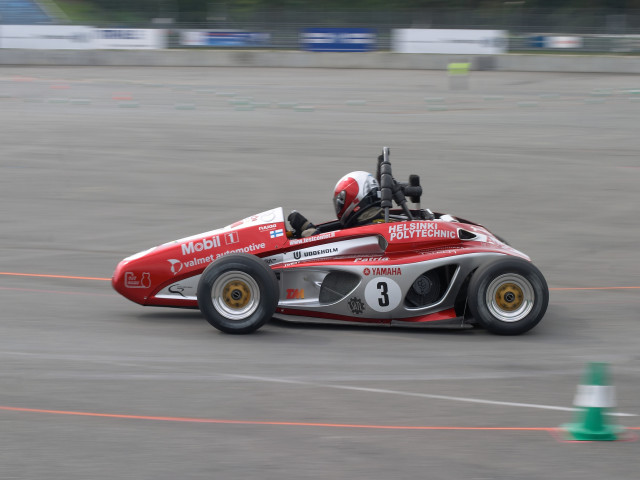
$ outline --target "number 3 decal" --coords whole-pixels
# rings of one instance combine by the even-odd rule
[[[380,297],[378,299],[378,303],[380,307],[387,307],[389,304],[388,290],[388,286],[386,282],[382,281],[381,281],[377,283],[377,289],[378,289],[380,293]]]
[[[398,284],[392,279],[385,277],[378,277],[370,280],[365,289],[365,302],[374,310],[380,312],[387,312],[396,308],[400,303],[402,299],[401,290]]]

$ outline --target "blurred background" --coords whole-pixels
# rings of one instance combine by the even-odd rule
[[[12,25],[58,24],[89,25],[102,28],[168,28],[167,45],[172,48],[203,46],[187,42],[179,33],[184,30],[204,29],[253,34],[251,38],[236,37],[234,45],[228,38],[226,45],[219,39],[208,46],[228,46],[262,48],[295,49],[300,47],[300,31],[307,28],[369,28],[375,39],[371,48],[382,50],[393,50],[393,29],[475,29],[502,30],[506,32],[506,49],[513,52],[567,50],[583,52],[636,52],[640,50],[640,0],[407,0],[366,0],[309,2],[305,0],[9,0],[0,0],[0,24]]]

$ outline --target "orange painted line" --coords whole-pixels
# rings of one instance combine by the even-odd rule
[[[453,431],[540,431],[553,432],[558,431],[559,427],[475,427],[453,426],[405,426],[383,425],[350,424],[330,423],[261,421],[216,419],[181,417],[155,416],[116,414],[39,409],[5,406],[0,406],[0,410],[18,412],[78,416],[105,418],[161,421],[170,422],[216,424],[241,425],[274,426],[316,427],[335,428],[379,429],[388,430],[420,430]],[[625,427],[629,430],[640,430],[640,427]]]
[[[15,276],[40,277],[48,278],[69,279],[87,280],[104,281],[111,281],[111,278],[93,277],[71,276],[44,274],[19,273],[16,272],[0,272],[0,275]]]
[[[296,422],[260,421],[240,420],[232,420],[197,418],[181,417],[151,416],[115,414],[38,409],[4,406],[0,406],[0,410],[33,413],[111,418],[191,423],[220,424],[243,425],[277,426],[319,427],[342,428],[408,430],[444,430],[483,431],[553,431],[557,428],[543,427],[466,427],[444,426],[404,426],[382,425],[350,424],[328,423]]]

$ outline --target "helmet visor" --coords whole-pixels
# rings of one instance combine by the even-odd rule
[[[334,205],[336,213],[336,216],[339,218],[342,211],[344,207],[346,195],[346,191],[342,190],[338,195],[335,195],[334,200]]]

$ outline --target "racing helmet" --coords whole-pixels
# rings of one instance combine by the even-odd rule
[[[337,183],[335,187],[333,201],[337,217],[343,225],[352,223],[366,210],[371,206],[380,204],[379,191],[379,185],[377,180],[372,174],[362,171],[354,171],[342,177]]]

